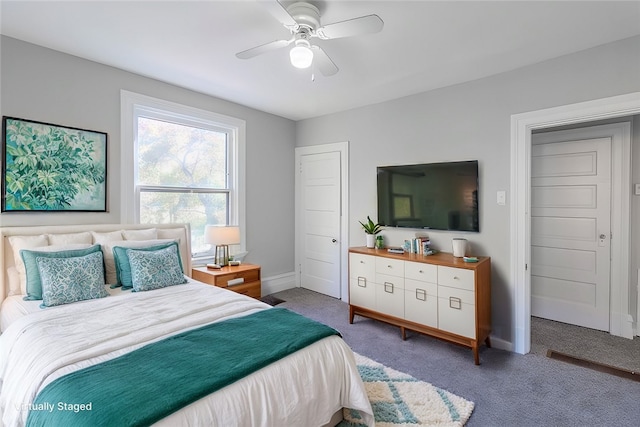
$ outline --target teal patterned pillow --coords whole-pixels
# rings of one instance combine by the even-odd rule
[[[42,300],[42,283],[38,267],[36,261],[36,257],[55,258],[65,258],[82,256],[101,251],[100,245],[95,245],[85,248],[78,248],[52,251],[46,250],[21,250],[20,253],[24,263],[26,272],[26,287],[27,295],[22,299],[27,300]]]
[[[178,254],[177,245],[173,245],[166,248],[153,251],[148,251],[132,249],[127,249],[127,254],[130,262],[133,288],[134,292],[151,290],[186,283],[187,281],[183,274]]]
[[[175,246],[178,251],[178,259],[180,263],[181,272],[184,272],[177,242],[171,241],[150,246],[138,247],[114,246],[112,250],[114,257],[116,267],[117,283],[111,286],[113,288],[121,286],[124,289],[129,289],[133,287],[130,262],[127,253],[128,249],[131,249],[147,251],[155,251],[160,249],[164,249],[170,246]]]
[[[35,257],[42,283],[42,294],[43,302],[41,307],[48,307],[85,300],[105,297],[109,295],[105,288],[102,251],[83,256],[64,258],[57,258]]]

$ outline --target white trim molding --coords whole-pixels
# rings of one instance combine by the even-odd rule
[[[197,125],[198,121],[216,124],[225,129],[232,129],[236,142],[231,149],[236,151],[230,154],[236,157],[237,167],[230,165],[230,169],[236,185],[235,190],[237,197],[236,203],[232,202],[230,218],[231,223],[239,225],[242,230],[246,230],[246,185],[245,180],[246,148],[246,120],[220,114],[214,112],[140,94],[121,89],[121,119],[120,170],[121,178],[120,193],[121,204],[120,223],[137,223],[136,195],[134,187],[136,166],[134,153],[136,141],[136,131],[134,125],[135,110],[140,107],[162,111],[168,111],[189,119]],[[241,251],[246,250],[246,233],[241,233]]]
[[[525,354],[529,352],[531,343],[530,326],[531,303],[530,262],[530,192],[531,174],[530,170],[531,154],[531,134],[533,130],[565,125],[634,115],[640,113],[640,91],[628,94],[512,115],[511,120],[511,186],[510,193],[512,202],[510,214],[511,258],[511,282],[514,289],[513,296],[514,313],[512,318],[514,327],[513,346],[515,352]],[[624,332],[630,328],[620,324]]]
[[[288,273],[282,274],[261,279],[261,294],[263,297],[267,295],[294,288],[296,287],[296,277],[295,272]]]

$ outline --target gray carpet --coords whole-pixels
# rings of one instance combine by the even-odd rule
[[[609,333],[539,318],[532,316],[531,325],[531,352],[545,356],[548,350],[552,350],[600,363],[635,372],[640,372],[640,336],[632,340],[610,335]]]
[[[356,352],[472,401],[476,406],[467,426],[637,426],[640,419],[640,386],[636,382],[554,360],[538,354],[520,355],[496,349],[480,348],[481,366],[474,365],[472,353],[469,349],[418,334],[409,332],[407,340],[402,342],[399,328],[357,316],[352,326],[348,322],[348,305],[338,300],[297,287],[273,295],[287,301],[279,305],[334,327],[341,332],[345,340]]]

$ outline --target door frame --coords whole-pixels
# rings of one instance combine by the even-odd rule
[[[348,303],[348,271],[346,267],[348,264],[348,239],[344,236],[348,236],[349,201],[348,192],[349,184],[348,180],[349,174],[349,141],[300,147],[295,147],[295,236],[294,241],[295,283],[297,287],[301,287],[301,275],[300,268],[301,264],[300,255],[302,252],[302,241],[303,233],[300,229],[301,225],[302,205],[303,199],[300,168],[302,156],[306,155],[321,154],[333,152],[339,152],[341,165],[340,171],[341,191],[341,213],[339,242],[340,250],[340,299]]]
[[[640,113],[640,92],[633,93],[512,115],[511,120],[511,183],[510,194],[512,202],[510,209],[511,262],[510,277],[514,287],[513,298],[513,351],[523,354],[530,352],[531,338],[531,294],[530,271],[527,267],[530,263],[530,201],[531,179],[530,163],[531,159],[531,134],[533,130],[565,125],[633,115]],[[621,242],[615,245],[617,253],[623,252],[616,260],[626,259],[627,268],[623,271],[621,264],[618,268],[622,276],[626,275],[628,284],[629,272],[628,220],[629,210],[628,206],[626,210],[627,221],[621,225],[628,231],[620,236],[627,239],[626,252]],[[630,180],[620,183],[630,188]],[[628,289],[626,295],[628,300]]]

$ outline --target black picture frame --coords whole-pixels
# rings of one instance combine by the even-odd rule
[[[56,211],[79,212],[107,212],[107,133],[13,117],[2,116],[2,143],[1,212],[49,212]]]

